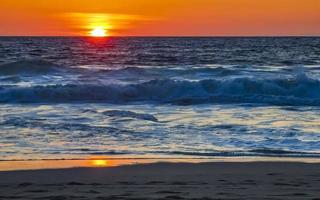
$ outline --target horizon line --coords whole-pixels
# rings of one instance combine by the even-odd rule
[[[121,36],[121,35],[116,36],[112,36],[98,37],[96,38],[119,38],[123,37],[140,38],[251,38],[265,38],[270,37],[268,38],[277,37],[304,37],[320,37],[320,33],[319,35],[225,35],[227,36],[219,35],[195,35],[197,36],[191,35],[141,35],[125,35]],[[67,37],[75,37],[84,38],[82,37],[90,38],[94,38],[94,37],[87,35],[79,36],[81,35],[76,36],[68,35],[0,35],[0,37],[62,37],[60,38]]]

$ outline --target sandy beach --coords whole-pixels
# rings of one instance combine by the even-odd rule
[[[165,163],[143,164],[103,168],[83,168],[61,169],[16,171],[8,171],[0,172],[0,199],[43,199],[50,200],[83,199],[111,200],[118,199],[195,199],[203,200],[216,199],[299,199],[320,199],[320,164],[316,163],[281,162],[215,162],[213,163]]]

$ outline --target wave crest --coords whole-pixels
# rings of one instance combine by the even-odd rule
[[[249,77],[220,79],[210,79],[198,81],[180,81],[169,79],[154,80],[142,83],[123,85],[119,84],[103,85],[61,85],[45,86],[23,87],[2,87],[0,90],[0,102],[59,102],[63,103],[70,102],[98,102],[113,103],[136,102],[144,101],[160,103],[186,104],[213,103],[264,103],[276,105],[309,105],[320,106],[320,81],[306,76],[298,76],[293,78],[261,79],[253,77]]]

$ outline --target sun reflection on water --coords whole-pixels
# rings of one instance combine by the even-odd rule
[[[93,166],[98,167],[104,167],[108,166],[108,161],[106,160],[92,160],[91,163]]]

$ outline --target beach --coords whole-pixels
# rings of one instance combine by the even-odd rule
[[[90,1],[80,0],[0,0],[0,200],[320,200],[320,0],[150,0],[94,0]]]
[[[320,0],[119,0],[53,0],[0,0],[0,200],[320,200]]]
[[[127,165],[114,167],[90,168],[50,169],[37,170],[5,171],[0,172],[0,199],[40,199],[53,200],[76,199],[94,199],[101,200],[106,199],[110,200],[119,199],[197,199],[201,200],[218,199],[301,199],[310,199],[315,200],[320,198],[320,163],[286,162],[275,162],[267,161],[265,162],[221,162],[199,163],[158,163]]]
[[[306,37],[97,37],[0,37],[0,146],[0,200],[20,199],[25,200],[95,200],[140,199],[163,200],[176,199],[199,200],[222,199],[245,200],[320,199],[320,130],[320,58],[320,38]]]

